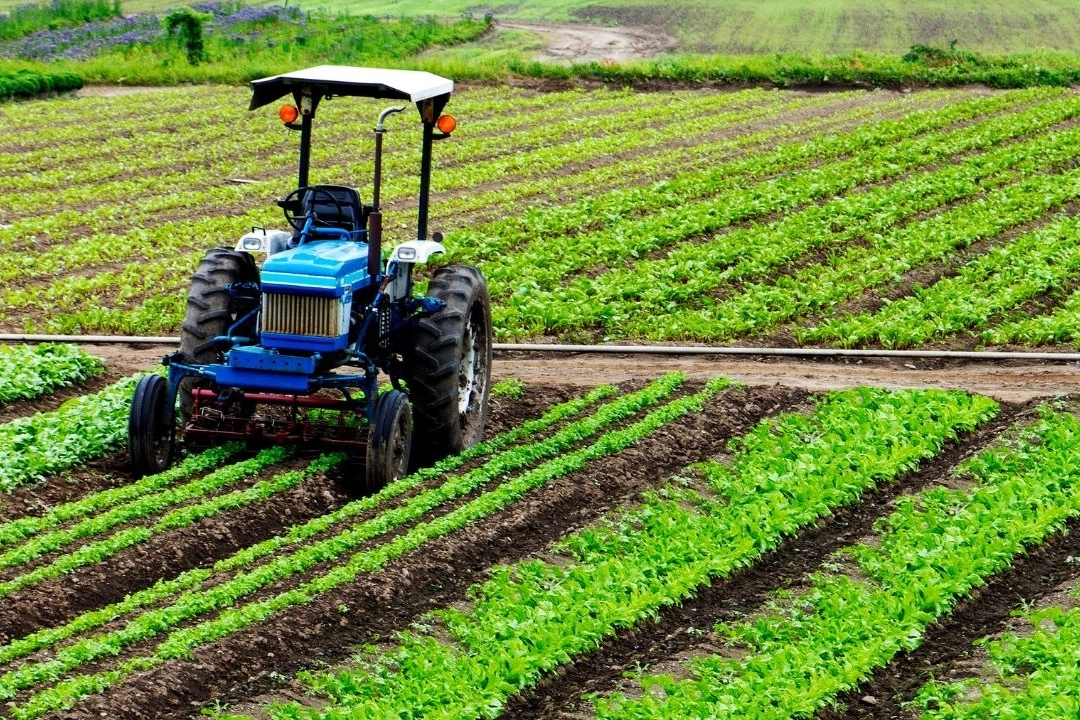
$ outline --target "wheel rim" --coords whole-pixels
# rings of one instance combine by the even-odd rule
[[[463,352],[458,374],[458,410],[463,419],[468,414],[472,407],[477,385],[477,364],[479,335],[476,331],[474,319],[471,315],[465,327],[462,340]]]
[[[159,421],[159,427],[155,428],[156,431],[152,447],[152,451],[156,465],[161,468],[165,468],[169,466],[172,450],[172,434],[163,416]]]
[[[392,434],[390,438],[390,481],[395,480],[401,477],[405,472],[408,461],[409,447],[410,415],[404,408],[395,417]]]

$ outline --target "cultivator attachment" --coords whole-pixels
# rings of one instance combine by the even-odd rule
[[[220,394],[208,388],[194,388],[192,392],[193,410],[182,431],[183,437],[195,444],[213,444],[225,441],[243,441],[253,446],[279,444],[356,453],[366,451],[368,421],[357,412],[357,403],[321,396],[304,396],[268,393],[247,393],[236,391]]]

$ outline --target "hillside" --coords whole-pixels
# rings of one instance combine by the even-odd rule
[[[1009,53],[1045,49],[1074,51],[1080,31],[1080,4],[1063,0],[1031,0],[1022,4],[1006,0],[958,0],[946,3],[935,0],[789,0],[728,0],[718,3],[695,0],[661,3],[650,0],[522,0],[510,3],[477,4],[474,0],[448,0],[435,7],[422,0],[302,0],[298,5],[305,10],[322,9],[353,14],[426,16],[434,13],[449,16],[490,12],[500,21],[521,20],[644,28],[677,38],[679,51],[712,54],[761,54],[786,53],[839,54],[860,51],[899,55],[915,44],[947,46],[955,40],[959,47],[986,53]],[[129,0],[123,3],[127,12],[159,10],[181,4],[178,0]],[[21,0],[0,0],[0,7],[17,5]]]

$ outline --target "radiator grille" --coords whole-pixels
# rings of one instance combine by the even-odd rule
[[[342,305],[340,298],[330,297],[321,297],[275,293],[263,293],[262,332],[324,337],[335,337],[340,334]]]

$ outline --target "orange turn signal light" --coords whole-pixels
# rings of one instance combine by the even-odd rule
[[[285,104],[279,110],[279,117],[283,123],[290,124],[296,121],[299,116],[299,112],[296,106],[291,104]]]
[[[456,129],[456,119],[450,115],[441,115],[438,119],[436,125],[441,132],[448,135]]]

